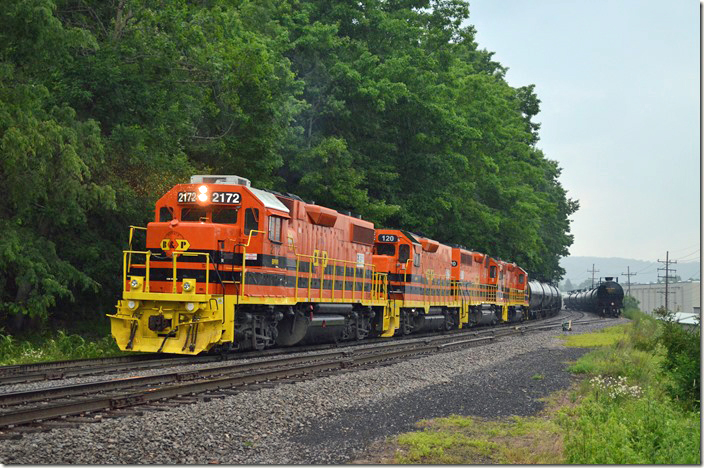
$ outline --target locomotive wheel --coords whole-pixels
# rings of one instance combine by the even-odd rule
[[[448,331],[458,327],[459,320],[459,316],[458,312],[451,310],[447,310],[445,316],[445,330]]]
[[[370,317],[362,315],[357,318],[356,325],[356,339],[361,340],[365,339],[369,334],[371,329]]]
[[[449,331],[454,328],[454,323],[453,316],[450,312],[445,314],[444,323],[444,327],[445,331]]]
[[[400,316],[400,325],[399,329],[402,335],[408,335],[412,332],[413,328],[412,320],[408,311],[402,310]]]

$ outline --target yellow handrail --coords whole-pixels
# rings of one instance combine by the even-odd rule
[[[345,260],[329,258],[323,255],[318,256],[298,253],[295,243],[289,243],[289,249],[293,251],[296,259],[294,294],[295,299],[299,301],[299,281],[301,274],[301,260],[305,258],[309,260],[309,265],[307,273],[306,301],[310,301],[312,298],[311,294],[313,274],[313,261],[317,259],[321,260],[321,269],[319,273],[321,283],[319,287],[319,300],[323,300],[323,293],[325,277],[325,267],[323,259],[326,258],[328,262],[332,262],[332,276],[331,299],[335,300],[335,285],[337,278],[337,268],[338,264],[342,264],[344,271],[343,270],[342,300],[347,299],[346,294],[346,286],[347,280],[346,265],[351,264],[355,265],[353,276],[353,288],[351,300],[354,300],[356,295],[357,275],[356,261],[352,260]],[[386,282],[388,277],[386,274],[376,273],[374,264],[368,263],[363,263],[364,271],[361,280],[366,281],[367,277],[367,269],[371,269],[372,281],[381,281],[379,284],[373,284],[370,290],[370,298],[376,299],[386,293]],[[253,233],[257,233],[266,234],[265,231],[253,230],[249,233],[248,239],[246,244],[240,244],[243,248],[242,279],[240,291],[240,297],[244,295],[246,284],[246,248],[250,245]],[[365,290],[364,284],[361,291],[361,298],[364,298]],[[374,275],[378,275],[376,280]],[[377,295],[375,298],[375,291]]]
[[[127,271],[131,268],[131,264],[128,269],[128,257],[130,263],[132,255],[145,255],[145,269],[144,292],[150,292],[150,285],[151,251],[139,251],[125,250],[123,253],[123,289],[127,281]],[[205,261],[206,265],[205,272],[205,291],[209,291],[209,280],[210,258],[210,254],[206,252],[174,252],[172,258],[172,292],[176,294],[177,290],[176,284],[177,282],[177,256],[205,256]]]
[[[177,266],[176,261],[178,255],[185,256],[193,256],[193,257],[202,255],[206,257],[205,282],[206,286],[205,287],[206,294],[209,290],[209,280],[210,258],[210,254],[206,252],[174,252],[172,257],[173,267],[173,276],[172,281],[173,287],[172,292],[175,293],[177,292],[176,286],[177,278]]]
[[[128,250],[131,251],[132,249],[132,243],[134,231],[136,229],[142,230],[146,231],[147,229],[148,228],[144,227],[130,225],[130,229],[128,245]],[[128,263],[128,269],[131,268],[131,254]]]
[[[346,294],[347,274],[347,265],[354,265],[352,278],[353,288],[350,300],[356,299],[356,292],[357,278],[363,281],[360,293],[360,299],[364,299],[366,291],[364,282],[367,280],[367,270],[371,270],[371,275],[369,278],[373,283],[377,281],[375,275],[379,275],[378,278],[382,275],[386,278],[386,274],[376,273],[374,264],[368,263],[363,263],[363,275],[358,278],[357,271],[357,264],[356,260],[347,260],[327,258],[328,262],[332,264],[332,272],[328,274],[331,278],[332,285],[330,298],[335,300],[335,294],[336,290],[335,285],[337,278],[337,267],[339,263],[344,269],[342,276],[342,284],[341,298],[343,301],[347,298]],[[297,300],[299,299],[299,289],[298,282],[301,273],[300,268],[302,259],[309,259],[309,267],[307,272],[307,280],[308,280],[305,299],[309,301],[312,299],[312,279],[319,276],[321,283],[318,289],[318,299],[323,300],[323,293],[325,277],[325,266],[321,263],[319,272],[314,276],[313,272],[314,262],[317,259],[326,258],[320,256],[296,253],[296,271],[294,291],[294,295]],[[373,284],[369,292],[370,298],[375,299],[375,292],[381,293],[381,286]]]
[[[242,274],[240,292],[240,297],[242,298],[244,297],[244,293],[246,282],[246,248],[250,245],[253,233],[257,233],[266,234],[266,231],[254,230],[250,230],[247,243],[243,245],[242,270]]]

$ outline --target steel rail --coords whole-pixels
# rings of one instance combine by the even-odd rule
[[[448,341],[448,338],[413,344],[401,343],[380,352],[379,347],[368,349],[377,352],[357,353],[341,352],[327,353],[323,356],[301,356],[279,360],[271,363],[251,363],[235,366],[234,372],[227,372],[221,367],[199,371],[120,380],[90,384],[75,385],[31,392],[25,392],[4,396],[2,404],[21,402],[40,401],[48,396],[55,397],[74,396],[87,388],[92,391],[125,390],[126,381],[131,380],[130,386],[150,387],[143,390],[119,395],[101,395],[79,401],[59,402],[49,405],[11,411],[0,415],[0,428],[60,417],[102,410],[124,408],[166,398],[268,381],[295,377],[355,366],[361,366],[380,361],[392,361],[413,356],[427,355],[448,349],[452,345],[465,345],[495,340],[493,336],[466,340],[456,343],[437,343],[433,341]],[[241,376],[245,370],[258,370]],[[297,364],[292,367],[280,368],[284,365]],[[262,367],[271,367],[264,371]],[[327,358],[321,362],[320,357]]]
[[[182,357],[178,355],[148,354],[38,363],[9,366],[0,366],[0,385],[18,384],[60,379],[98,375],[121,370],[142,370],[179,365],[195,364],[222,361],[274,356],[344,347],[354,347],[389,342],[389,338],[372,338],[363,340],[301,347],[267,349],[262,351],[251,351],[239,353]],[[481,334],[492,333],[497,330],[523,325],[526,321],[501,324],[490,328],[481,326],[456,330],[444,331],[442,335],[432,332],[395,337],[394,341],[414,340],[440,336],[464,335],[468,333]],[[547,318],[528,321],[529,325],[537,322],[546,323],[568,320],[570,316],[557,318]]]

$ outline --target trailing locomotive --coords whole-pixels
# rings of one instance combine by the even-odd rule
[[[586,311],[596,313],[602,316],[614,317],[619,317],[623,308],[624,291],[620,284],[611,277],[607,277],[597,287],[587,290],[570,292],[565,299],[565,305],[567,309]]]
[[[145,228],[131,227],[129,248],[123,252],[123,296],[110,318],[112,332],[121,350],[191,354],[217,349],[260,349],[321,341],[342,341],[459,328],[485,323],[512,322],[558,313],[561,305],[556,287],[528,281],[527,273],[517,265],[459,247],[452,247],[400,229],[375,229],[371,222],[303,201],[294,195],[256,189],[245,179],[235,176],[201,175],[191,177],[190,183],[176,185],[156,202],[154,221]],[[134,230],[146,230],[146,249],[133,251]]]

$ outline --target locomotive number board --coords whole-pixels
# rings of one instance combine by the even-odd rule
[[[378,239],[379,242],[389,242],[393,243],[398,241],[398,237],[395,235],[383,234],[379,234]]]
[[[178,192],[178,197],[177,199],[178,203],[194,203],[197,201],[196,192]]]
[[[222,204],[240,204],[241,194],[236,192],[211,192],[209,199],[209,203]],[[177,197],[177,203],[194,203],[198,202],[198,198],[196,192],[192,191],[193,192],[178,192]]]
[[[213,192],[211,195],[211,203],[232,204],[240,204],[241,194],[236,192]]]

